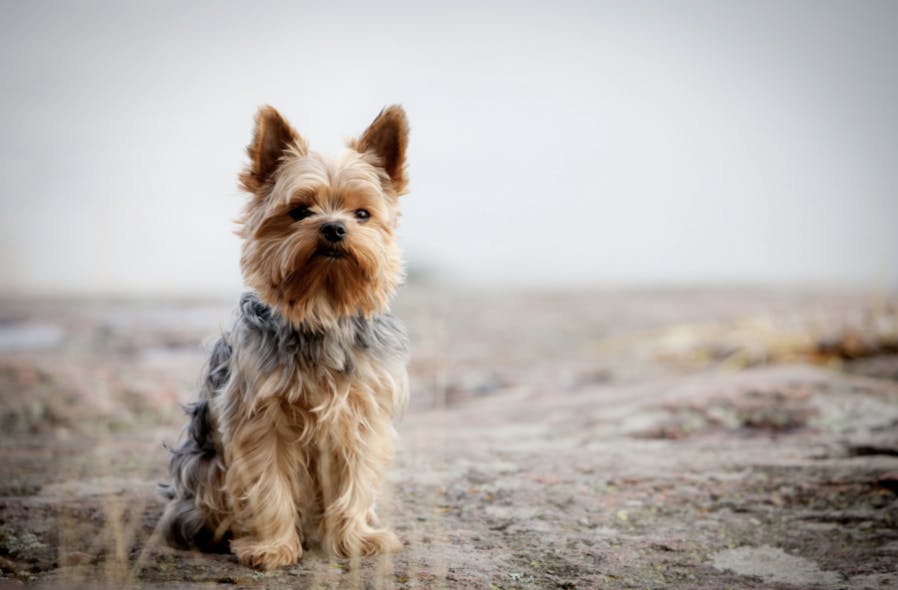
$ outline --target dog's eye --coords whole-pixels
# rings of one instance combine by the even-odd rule
[[[312,213],[308,206],[300,205],[290,210],[289,214],[292,219],[298,221],[306,218],[312,215]]]
[[[370,212],[365,209],[357,209],[355,212],[355,216],[358,220],[363,221],[367,221],[370,217]]]

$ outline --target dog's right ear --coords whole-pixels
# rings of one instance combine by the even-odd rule
[[[240,176],[240,181],[244,189],[252,193],[261,194],[272,179],[273,174],[278,168],[285,151],[292,147],[302,154],[307,153],[307,147],[303,139],[286,121],[275,108],[265,105],[257,112],[254,136],[252,142],[247,148],[247,152],[250,158],[250,164]]]

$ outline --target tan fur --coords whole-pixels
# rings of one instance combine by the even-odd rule
[[[336,556],[370,555],[394,551],[402,547],[393,533],[380,526],[373,508],[384,472],[393,455],[395,436],[392,417],[406,403],[407,387],[403,367],[359,366],[352,381],[326,372],[317,380],[291,378],[284,382],[284,375],[274,373],[256,386],[255,403],[219,425],[227,470],[222,492],[228,503],[228,529],[234,537],[230,548],[244,564],[264,570],[293,563],[302,556],[301,542],[304,533]],[[229,417],[228,404],[244,395],[238,378],[224,394],[216,398],[215,414]]]
[[[246,566],[267,569],[294,563],[301,557],[304,538],[318,539],[326,550],[340,556],[368,555],[397,550],[401,545],[395,535],[378,523],[374,504],[386,469],[392,458],[396,435],[392,421],[407,399],[407,379],[404,361],[383,364],[361,350],[350,374],[323,366],[308,370],[280,367],[266,373],[260,372],[261,360],[237,346],[231,356],[229,381],[209,402],[220,459],[208,467],[196,500],[217,538],[231,534],[231,549]],[[342,319],[383,313],[402,278],[402,262],[394,234],[398,221],[398,196],[406,189],[405,164],[407,125],[401,108],[395,106],[385,109],[358,141],[351,141],[345,152],[332,159],[310,151],[304,141],[271,106],[260,109],[254,138],[247,150],[252,162],[239,179],[251,196],[240,220],[239,234],[243,239],[241,265],[247,284],[268,304],[294,325],[328,330]],[[340,221],[347,227],[342,259],[315,257],[322,240],[318,229],[327,221]],[[316,214],[308,219],[294,220],[289,212],[299,205],[309,206]],[[370,212],[370,219],[361,222],[354,213],[361,208]]]

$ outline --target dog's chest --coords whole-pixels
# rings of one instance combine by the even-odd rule
[[[290,325],[253,294],[245,294],[241,301],[240,312],[233,335],[235,352],[244,359],[241,364],[277,390],[276,395],[312,408],[354,395],[385,395],[395,397],[404,395],[407,340],[402,324],[387,313],[370,318],[349,317],[325,328]]]

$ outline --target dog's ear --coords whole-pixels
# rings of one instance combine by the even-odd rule
[[[356,150],[362,153],[368,152],[373,154],[377,157],[379,165],[383,167],[391,181],[391,187],[396,194],[402,194],[407,184],[407,180],[405,172],[405,156],[408,139],[408,124],[404,110],[398,105],[392,105],[383,110],[363,133],[353,146]]]
[[[306,153],[307,147],[303,139],[286,121],[275,108],[266,105],[260,108],[256,116],[254,136],[252,142],[247,148],[247,152],[250,158],[250,164],[240,176],[240,181],[246,191],[259,194],[269,182],[280,164],[281,157],[289,147],[295,147],[299,153]]]

